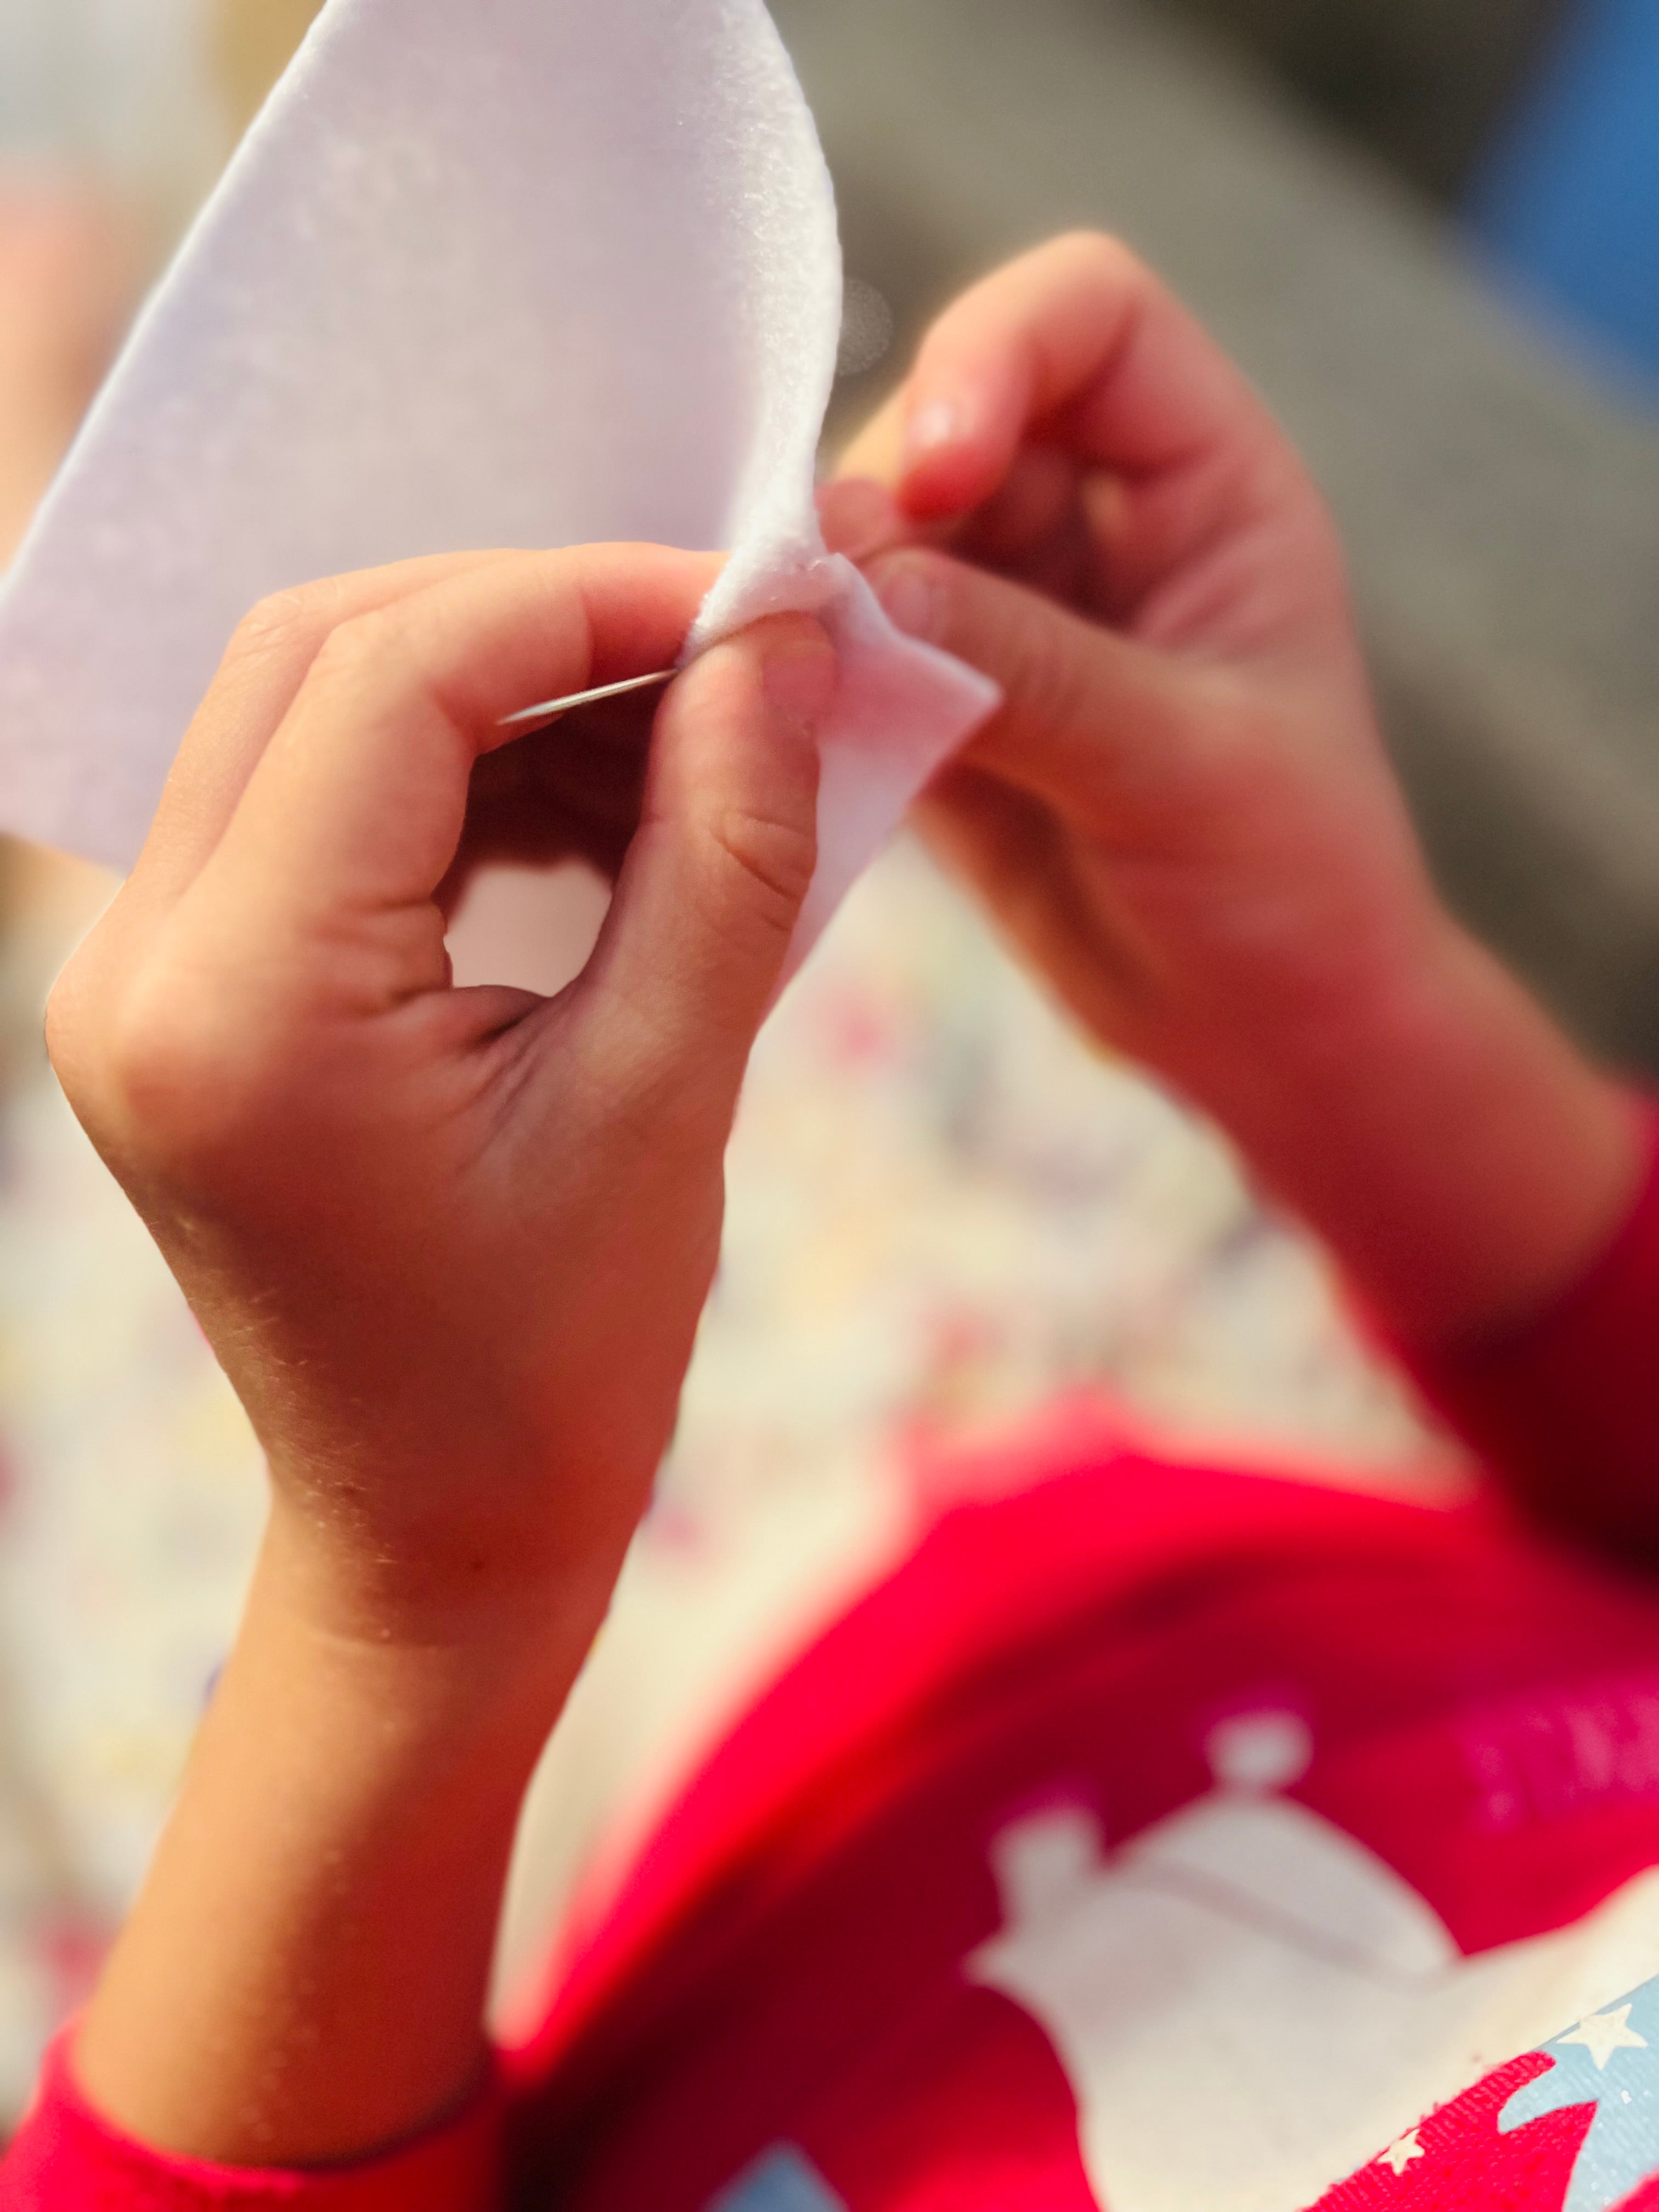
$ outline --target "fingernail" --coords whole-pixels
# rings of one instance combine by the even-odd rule
[[[875,586],[882,605],[896,628],[909,636],[926,641],[938,641],[944,634],[946,613],[944,594],[929,563],[921,559],[900,557],[885,565],[875,579]]]
[[[905,449],[907,465],[914,466],[961,442],[968,426],[965,412],[957,402],[945,398],[927,401],[910,416],[906,428]]]
[[[763,678],[770,702],[784,715],[809,727],[816,726],[828,708],[836,687],[838,671],[836,653],[828,639],[820,633],[815,636],[799,637],[781,645],[767,656]]]

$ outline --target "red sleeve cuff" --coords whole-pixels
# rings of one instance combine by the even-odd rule
[[[66,2036],[48,2054],[37,2100],[0,2168],[0,2206],[7,2212],[263,2212],[280,2206],[286,2212],[500,2212],[505,2198],[501,2172],[502,2089],[495,2071],[460,2113],[441,2127],[384,2156],[345,2166],[308,2172],[241,2170],[167,2157],[124,2135],[90,2106],[74,2081]]]
[[[1521,1503],[1561,1529],[1659,1559],[1659,1107],[1646,1112],[1648,1166],[1635,1206],[1611,1245],[1585,1277],[1544,1315],[1508,1337],[1426,1352],[1403,1349],[1401,1355],[1431,1404],[1464,1437]]]

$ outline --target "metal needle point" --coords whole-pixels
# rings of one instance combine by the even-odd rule
[[[506,729],[547,724],[575,709],[592,703],[666,684],[680,672],[677,668],[635,678],[526,708],[501,720],[497,726]]]

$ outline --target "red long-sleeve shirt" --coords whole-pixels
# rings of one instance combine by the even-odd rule
[[[66,2212],[1230,2212],[1659,2209],[1659,1588],[1642,1562],[1659,1559],[1659,1141],[1645,1188],[1611,1250],[1555,1310],[1504,1340],[1413,1362],[1422,1388],[1504,1480],[1476,1504],[1437,1510],[1051,1437],[1011,1494],[957,1510],[752,1710],[668,1819],[618,1901],[568,1939],[541,2029],[454,2123],[390,2157],[325,2173],[237,2172],[167,2160],[127,2140],[86,2106],[61,2047],[0,2177],[0,2204]],[[1623,1557],[1537,1534],[1537,1519]]]

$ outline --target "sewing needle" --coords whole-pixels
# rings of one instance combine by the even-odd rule
[[[671,669],[591,690],[524,709],[501,719],[497,726],[506,729],[551,722],[575,708],[668,684],[681,672]]]

